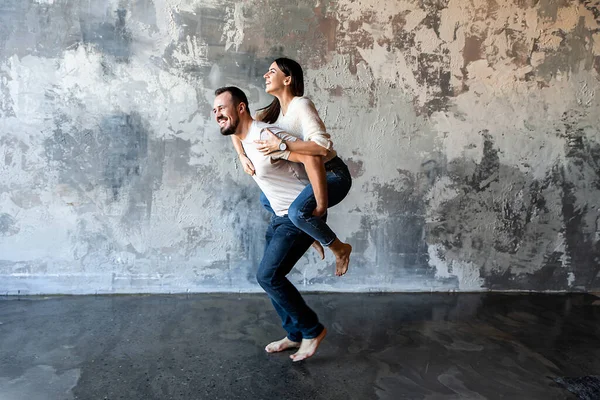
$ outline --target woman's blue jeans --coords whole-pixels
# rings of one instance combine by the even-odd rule
[[[335,233],[330,229],[326,222],[326,213],[323,217],[318,217],[311,215],[316,207],[316,200],[313,189],[311,184],[308,184],[291,205],[288,211],[288,217],[293,224],[319,242],[324,246],[329,246],[335,241],[336,237]],[[352,185],[352,179],[347,166],[338,156],[325,163],[328,198],[328,207],[333,207],[344,199],[348,193]],[[266,196],[261,192],[260,200],[262,205],[267,211],[274,213]]]

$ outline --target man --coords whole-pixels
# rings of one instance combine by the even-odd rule
[[[281,152],[265,155],[258,150],[254,141],[261,139],[261,133],[268,128],[272,132],[285,141],[295,141],[296,138],[268,124],[254,120],[251,116],[246,95],[238,87],[223,87],[215,91],[213,114],[223,136],[235,135],[240,139],[247,156],[254,165],[255,171],[253,178],[266,196],[275,214],[271,219],[266,235],[266,247],[257,274],[257,281],[269,296],[275,309],[281,318],[283,327],[288,334],[285,338],[268,344],[265,349],[269,353],[282,351],[289,348],[299,348],[297,352],[289,357],[294,361],[300,361],[310,357],[314,354],[327,332],[314,311],[309,308],[298,291],[286,277],[295,264],[312,244],[313,238],[300,230],[291,222],[287,215],[288,208],[309,182],[302,163],[321,163],[320,157]],[[284,158],[284,154],[289,157],[287,162]]]

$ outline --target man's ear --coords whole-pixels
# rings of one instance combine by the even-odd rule
[[[244,104],[246,103],[240,102],[238,105],[238,111],[240,114],[246,111],[247,109],[246,105]]]

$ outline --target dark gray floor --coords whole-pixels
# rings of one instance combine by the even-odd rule
[[[310,294],[306,299],[329,329],[329,334],[316,356],[308,361],[293,364],[288,357],[290,353],[267,355],[262,348],[269,341],[283,336],[277,317],[265,295],[224,294],[183,296],[99,296],[4,299],[0,303],[0,399],[145,399],[550,399],[573,399],[577,397],[552,382],[555,377],[600,375],[600,300],[592,295],[414,294]]]

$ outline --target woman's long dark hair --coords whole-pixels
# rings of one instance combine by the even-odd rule
[[[274,61],[285,76],[291,77],[291,88],[293,96],[303,96],[304,94],[303,70],[299,63],[289,58],[278,58]],[[281,108],[278,98],[275,97],[271,104],[266,107],[259,109],[256,117],[261,121],[269,123],[273,123],[278,119]]]

